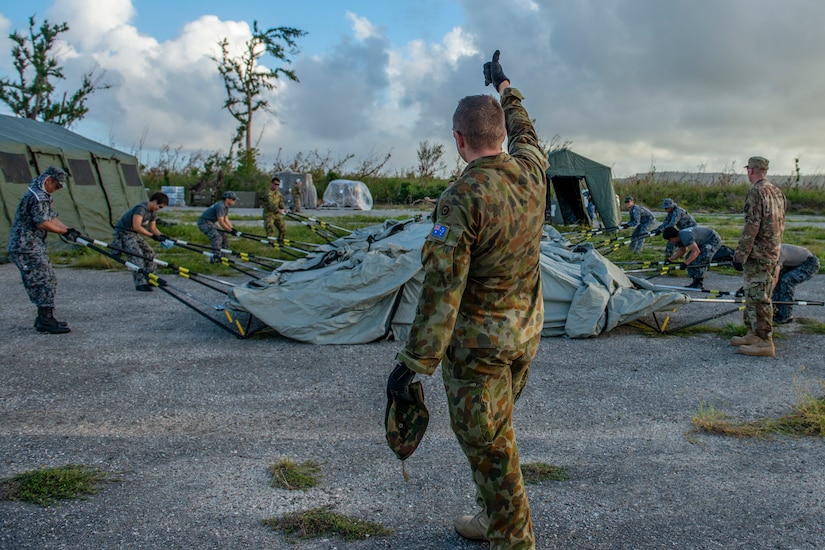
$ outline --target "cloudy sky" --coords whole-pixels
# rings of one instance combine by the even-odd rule
[[[825,174],[825,41],[821,33],[825,4],[820,0],[512,0],[300,0],[162,0],[2,0],[0,10],[0,75],[14,78],[8,33],[28,30],[28,16],[70,24],[59,49],[70,87],[77,88],[80,75],[96,65],[112,88],[95,94],[88,103],[91,112],[72,130],[128,152],[149,151],[167,146],[185,151],[226,151],[236,125],[222,106],[226,96],[212,56],[218,55],[217,43],[225,37],[239,49],[249,37],[253,19],[263,28],[289,26],[308,31],[291,66],[301,83],[281,81],[270,98],[274,114],[259,115],[254,129],[264,168],[270,166],[280,148],[282,159],[314,150],[331,151],[335,159],[354,153],[358,159],[392,153],[390,172],[402,172],[416,165],[416,151],[420,142],[443,143],[449,152],[448,164],[455,164],[450,119],[459,97],[494,91],[484,87],[480,67],[498,47],[504,71],[526,97],[525,104],[545,141],[557,135],[575,151],[611,166],[617,178],[654,169],[740,173],[749,155],[768,156],[773,174],[790,174],[798,157],[803,174]]]

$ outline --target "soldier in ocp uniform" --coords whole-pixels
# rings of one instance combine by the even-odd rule
[[[534,128],[521,102],[523,97],[504,74],[496,51],[491,62],[484,65],[485,82],[494,84],[501,98],[500,102],[488,94],[462,98],[453,116],[453,135],[459,154],[468,164],[463,173],[441,194],[436,207],[434,225],[422,248],[424,282],[410,336],[387,382],[388,393],[395,399],[410,400],[409,387],[416,373],[431,375],[441,363],[452,428],[468,460],[473,476],[480,513],[458,518],[454,529],[465,538],[490,541],[490,548],[535,548],[528,498],[522,476],[512,417],[514,405],[525,386],[531,362],[537,351],[544,319],[540,272],[540,243],[544,219],[547,163]],[[510,153],[501,151],[506,137]]]
[[[286,235],[286,225],[283,216],[286,212],[286,206],[284,197],[280,192],[280,178],[274,175],[271,180],[270,190],[263,206],[264,224],[266,235],[270,237],[274,235],[276,226],[278,231],[278,241],[283,243]]]
[[[11,229],[7,248],[11,261],[19,268],[24,286],[31,302],[37,306],[38,311],[34,326],[38,332],[61,334],[70,332],[68,324],[55,318],[53,313],[57,283],[55,273],[50,263],[46,241],[49,232],[63,235],[73,242],[81,235],[78,231],[68,227],[59,220],[53,208],[52,194],[66,185],[67,175],[63,169],[50,167],[31,182],[19,203]]]
[[[169,198],[165,193],[157,192],[152,195],[149,201],[137,204],[126,212],[119,220],[114,228],[112,246],[126,253],[128,261],[141,268],[141,271],[132,271],[134,284],[137,291],[147,292],[153,290],[152,286],[148,284],[148,273],[154,273],[154,251],[140,236],[147,236],[161,242],[167,238],[156,228],[157,212],[169,204]]]
[[[738,352],[746,355],[765,356],[775,356],[775,349],[772,337],[772,321],[773,313],[771,294],[785,226],[786,198],[780,189],[767,179],[769,161],[763,157],[751,157],[745,167],[752,186],[747,195],[744,208],[744,228],[734,255],[733,264],[736,269],[744,272],[744,292],[745,300],[744,323],[748,331],[745,336],[731,338],[731,344],[738,346]]]
[[[293,201],[292,211],[299,213],[301,212],[302,208],[303,185],[301,180],[297,179],[291,190]]]

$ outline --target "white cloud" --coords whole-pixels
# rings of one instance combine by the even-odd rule
[[[355,34],[356,39],[363,40],[380,36],[381,34],[378,28],[370,22],[367,18],[358,16],[358,15],[352,12],[346,12],[346,18],[352,22],[352,28]]]

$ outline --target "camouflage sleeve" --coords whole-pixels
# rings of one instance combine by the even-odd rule
[[[425,272],[422,292],[419,298],[416,316],[405,349],[397,355],[396,359],[415,372],[429,375],[434,372],[450,343],[467,281],[471,257],[471,239],[463,209],[448,207],[449,213],[446,220],[439,219],[422,247],[422,262]],[[443,204],[449,202],[449,198],[442,196],[439,204],[444,213]]]
[[[743,263],[747,260],[750,255],[756,237],[760,229],[762,214],[761,203],[759,194],[755,186],[752,186],[747,195],[744,208],[744,223],[743,232],[739,240],[738,245],[734,254],[734,259]]]
[[[538,165],[544,172],[548,166],[546,156],[541,148],[537,134],[527,112],[521,104],[523,97],[518,89],[510,87],[504,90],[501,97],[501,103],[505,113],[505,119],[508,138],[508,152],[514,157],[522,158]]]

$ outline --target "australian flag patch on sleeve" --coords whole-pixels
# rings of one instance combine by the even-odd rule
[[[439,241],[444,241],[449,230],[449,226],[444,225],[436,223],[433,227],[431,234],[431,237]]]

